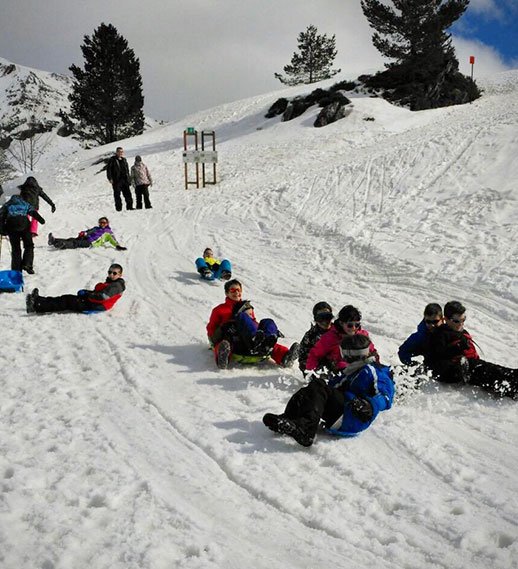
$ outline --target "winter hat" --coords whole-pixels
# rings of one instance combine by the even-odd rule
[[[29,176],[25,181],[23,184],[18,186],[19,189],[23,189],[26,187],[32,187],[36,188],[41,189],[37,181],[33,176]]]
[[[137,155],[136,157],[135,155],[135,162],[141,162],[142,160],[141,156]]]
[[[233,311],[234,316],[236,316],[246,311],[246,310],[253,309],[253,306],[252,306],[250,301],[248,300],[238,301],[234,306]]]
[[[314,320],[330,320],[334,317],[332,312],[332,308],[326,301],[322,301],[315,304],[313,308],[313,314]]]
[[[342,322],[360,321],[362,317],[361,313],[358,309],[351,305],[346,305],[339,311],[338,315],[338,319]]]
[[[370,341],[369,337],[362,334],[354,334],[356,335],[347,336],[342,340],[340,349],[342,357],[347,360],[362,359],[369,356]]]

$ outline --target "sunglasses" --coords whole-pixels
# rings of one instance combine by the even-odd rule
[[[117,275],[122,274],[118,271],[108,271],[108,274],[111,275]]]
[[[241,289],[239,288],[229,288],[228,291],[230,293],[239,293],[237,292],[241,293]]]
[[[466,318],[462,319],[450,318],[451,321],[456,324],[463,324],[465,322]]]
[[[361,322],[348,322],[346,323],[342,323],[344,327],[351,329],[355,328],[356,329],[360,329],[361,327]]]
[[[425,323],[429,325],[438,325],[441,321],[441,319],[425,319]]]

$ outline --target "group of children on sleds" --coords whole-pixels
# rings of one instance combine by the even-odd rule
[[[304,335],[300,343],[293,343],[289,348],[277,342],[282,335],[272,319],[256,320],[251,301],[242,299],[242,284],[235,278],[224,283],[225,301],[212,310],[206,330],[219,369],[226,369],[231,361],[253,363],[269,358],[282,367],[291,367],[298,357],[299,367],[308,383],[291,397],[281,414],[266,413],[262,422],[272,431],[290,436],[303,446],[311,446],[321,425],[330,434],[345,437],[354,436],[369,427],[380,412],[391,408],[396,393],[391,367],[381,364],[379,355],[366,330],[362,327],[360,310],[351,305],[344,306],[335,318],[332,308],[327,302],[318,302],[313,309],[314,324]],[[425,306],[424,317],[417,329],[399,348],[398,354],[403,366],[431,374],[438,382],[464,384],[476,386],[498,397],[518,398],[518,369],[511,369],[482,360],[479,356],[472,338],[464,327],[466,309],[459,301],[450,301],[443,308],[435,303]],[[200,264],[197,259],[196,265],[201,275]],[[416,360],[417,355],[422,357],[422,362]]]
[[[314,323],[299,343],[295,342],[288,348],[277,341],[283,336],[272,319],[267,318],[257,321],[251,301],[242,299],[243,288],[240,281],[233,279],[231,261],[216,259],[210,247],[194,263],[201,278],[208,280],[224,279],[225,301],[212,310],[206,330],[219,369],[226,369],[232,361],[253,364],[269,358],[283,368],[291,367],[297,359],[308,384],[292,396],[281,414],[265,413],[263,423],[272,431],[291,436],[302,446],[311,446],[322,423],[328,433],[345,437],[354,436],[369,427],[380,412],[391,408],[396,393],[391,368],[380,363],[379,355],[366,330],[362,328],[360,311],[352,305],[343,306],[336,319],[328,302],[318,302],[313,309]],[[423,319],[416,330],[399,348],[398,354],[403,366],[419,366],[441,382],[474,385],[496,396],[518,397],[518,371],[485,361],[479,357],[472,337],[464,328],[466,308],[456,301],[447,302],[443,311],[440,305],[433,303],[426,306]],[[38,226],[28,220],[28,215],[41,223],[45,222],[36,209],[39,204],[32,205],[22,197],[30,188],[49,202],[54,213],[55,206],[34,179],[29,178],[21,188],[22,196],[13,196],[0,210],[3,232],[8,234],[12,247],[12,269],[33,273],[32,237]],[[70,312],[96,312],[109,310],[126,290],[121,265],[115,263],[110,266],[106,280],[95,285],[94,289],[56,297],[42,297],[36,288],[26,298],[27,313]],[[126,249],[115,239],[107,217],[100,217],[98,225],[70,238],[56,238],[50,232],[47,244],[59,249],[94,247],[109,244],[120,250]],[[422,363],[415,361],[415,356],[422,356]],[[26,249],[21,256],[21,242]]]

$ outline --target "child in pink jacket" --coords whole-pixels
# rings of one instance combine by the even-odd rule
[[[340,310],[338,317],[333,324],[328,332],[324,333],[310,351],[308,357],[306,365],[306,371],[314,371],[326,368],[331,372],[336,372],[344,369],[348,364],[342,356],[340,345],[345,336],[359,334],[369,337],[369,333],[365,330],[361,328],[361,320],[362,316],[359,310],[351,305],[347,305]],[[375,348],[374,344],[370,341],[369,352],[379,363],[379,356]]]

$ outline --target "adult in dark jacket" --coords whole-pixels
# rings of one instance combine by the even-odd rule
[[[430,345],[429,364],[437,380],[446,383],[464,383],[477,386],[497,396],[506,396],[516,398],[518,394],[518,369],[512,369],[480,359],[472,337],[464,327],[466,309],[459,301],[450,301],[445,305],[444,310],[445,323],[438,327],[431,336]]]
[[[419,324],[416,331],[407,338],[399,348],[398,355],[401,362],[405,365],[417,365],[413,358],[417,356],[423,356],[423,362],[426,367],[429,367],[430,337],[434,330],[443,323],[443,315],[441,306],[436,303],[429,303],[424,310],[424,318]]]
[[[23,184],[19,186],[20,192],[20,196],[27,202],[37,211],[39,210],[39,199],[40,197],[50,205],[52,214],[56,211],[56,206],[50,198],[39,185],[35,177],[29,176]],[[37,236],[38,232],[38,219],[31,215],[31,221],[30,230],[33,236]]]
[[[113,264],[109,267],[108,276],[104,282],[97,283],[93,290],[80,289],[75,296],[70,294],[56,297],[41,297],[36,287],[26,298],[26,305],[27,313],[82,312],[106,311],[112,308],[122,295],[125,289],[125,282],[122,276],[123,270],[120,264]]]
[[[45,220],[41,217],[34,207],[19,196],[14,195],[0,208],[0,225],[2,228],[2,234],[8,236],[11,246],[11,269],[18,271],[24,270],[30,274],[34,274],[33,264],[34,258],[34,246],[30,226],[29,215],[44,225]],[[22,242],[23,244],[23,256],[22,253]]]
[[[128,163],[124,156],[124,151],[122,147],[117,147],[116,154],[109,159],[106,169],[107,177],[112,186],[116,211],[121,211],[122,207],[121,192],[124,197],[127,210],[133,210],[133,199],[130,187],[130,173]]]

